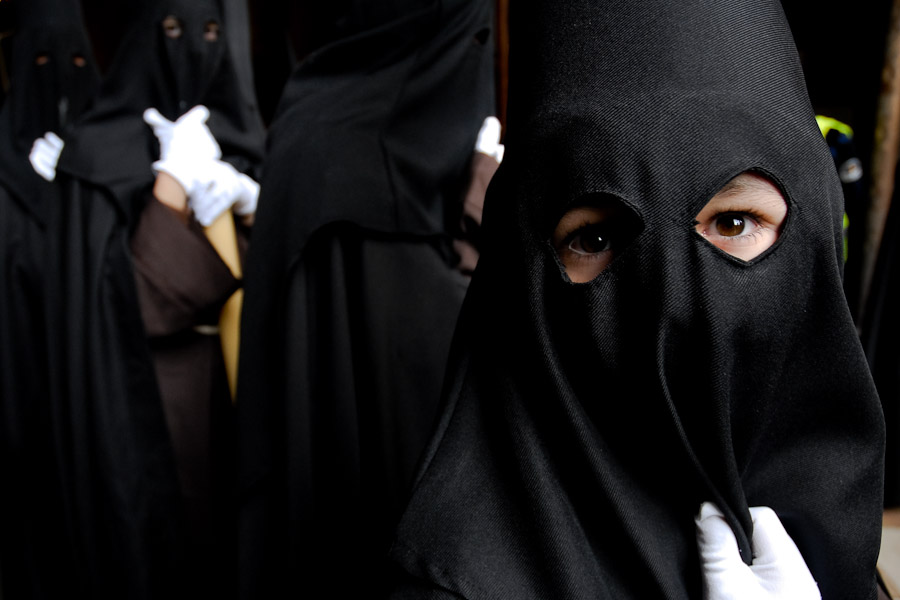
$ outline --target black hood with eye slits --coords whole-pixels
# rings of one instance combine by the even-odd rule
[[[713,500],[723,509],[749,562],[752,527],[747,506],[771,506],[796,542],[826,599],[874,598],[881,515],[884,426],[878,401],[840,285],[842,191],[814,120],[790,32],[778,2],[771,0],[590,2],[586,0],[532,0],[513,6],[509,123],[504,162],[488,190],[483,231],[485,246],[460,319],[443,415],[391,554],[410,575],[467,598],[701,598],[699,565],[693,519],[702,501]],[[699,211],[728,180],[745,171],[763,172],[781,188],[790,209],[782,235],[771,249],[748,263],[727,255],[697,235],[692,222]],[[594,194],[617,198],[639,217],[644,229],[593,282],[574,284],[567,280],[547,239],[566,208]]]
[[[143,111],[154,106],[169,120],[174,120],[197,104],[207,105],[211,114],[208,125],[222,148],[224,158],[244,172],[260,163],[264,142],[264,132],[256,108],[241,86],[228,45],[219,2],[215,0],[143,0],[141,7],[136,9],[93,109],[77,123],[60,160],[59,170],[113,190],[127,216],[135,210],[128,203],[133,191],[149,184],[153,176],[149,165],[158,158],[158,146],[152,131],[142,120]],[[165,34],[163,23],[168,16],[177,20],[181,34],[175,40]],[[209,40],[205,36],[210,26],[218,30],[217,39]]]

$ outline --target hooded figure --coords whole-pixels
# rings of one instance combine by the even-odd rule
[[[582,0],[536,0],[515,5],[507,153],[487,195],[481,257],[463,309],[452,354],[445,406],[391,551],[405,575],[395,597],[463,598],[700,598],[701,578],[694,519],[702,501],[717,503],[734,532],[745,564],[752,560],[750,506],[772,507],[801,552],[825,599],[875,598],[881,516],[883,425],[879,404],[841,288],[842,204],[840,184],[809,104],[793,42],[779,3],[774,0],[589,2]],[[772,247],[745,261],[711,244],[700,214],[735,177],[751,172],[784,199],[787,216]],[[564,215],[583,205],[618,212],[609,229],[577,229],[578,236],[551,243]],[[593,279],[576,284],[561,260],[567,249],[590,262],[610,239],[613,261]],[[755,216],[728,206],[715,218],[716,227],[755,221]],[[758,228],[736,242],[755,243]]]
[[[229,496],[214,497],[215,460],[230,463],[230,404],[216,339],[202,338],[203,325],[216,323],[218,310],[238,284],[202,234],[152,198],[153,164],[160,155],[157,138],[142,116],[151,107],[172,121],[200,102],[210,109],[209,123],[224,157],[242,171],[260,160],[263,137],[258,118],[239,88],[221,32],[221,14],[214,0],[138,2],[96,102],[65,137],[56,172],[64,202],[56,203],[49,220],[47,297],[54,342],[50,355],[52,404],[65,453],[68,499],[82,580],[78,595],[97,598],[167,598],[217,593],[214,587],[228,579],[211,575],[211,563],[233,558],[232,522],[211,525],[213,510],[227,511]],[[219,434],[228,443],[213,450]]]
[[[4,490],[0,497],[0,565],[3,571],[1,595],[10,598],[58,598],[68,591],[74,568],[59,488],[60,481],[49,413],[47,378],[48,331],[45,320],[43,278],[47,209],[59,200],[54,187],[39,177],[29,166],[28,155],[34,140],[48,131],[60,132],[82,111],[100,84],[83,27],[79,3],[68,0],[30,0],[18,3],[17,26],[10,48],[11,89],[0,114],[0,321],[0,476]]]
[[[348,2],[341,19],[330,25],[336,39],[308,56],[289,80],[270,134],[263,190],[247,263],[238,393],[241,592],[245,599],[297,594],[318,582],[351,595],[377,594],[382,587],[391,532],[402,509],[418,456],[431,431],[451,337],[467,282],[455,269],[449,229],[460,219],[461,199],[480,125],[493,111],[492,3],[485,0],[402,0],[388,3]]]

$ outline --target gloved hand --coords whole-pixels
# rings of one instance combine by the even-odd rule
[[[46,180],[51,182],[55,180],[57,163],[64,146],[63,140],[53,132],[47,132],[44,137],[36,139],[29,155],[29,160],[37,173]]]
[[[260,189],[259,184],[250,177],[244,174],[239,174],[242,189],[233,207],[233,212],[240,216],[247,216],[255,213],[257,206]]]
[[[502,162],[505,149],[504,145],[499,143],[501,135],[501,125],[498,119],[494,116],[490,116],[485,119],[477,137],[475,150],[491,156],[496,159],[498,163]]]
[[[182,185],[189,197],[193,196],[209,184],[209,178],[205,172],[211,168],[210,164],[221,158],[221,151],[215,139],[205,124],[210,114],[206,107],[197,105],[173,123],[164,117],[154,108],[147,109],[144,113],[144,121],[150,125],[160,144],[160,159],[153,163],[154,170],[167,172]]]
[[[704,502],[696,521],[698,546],[700,555],[705,600],[820,600],[821,596],[816,583],[798,549],[785,530],[774,511],[767,507],[749,508],[754,527],[751,543],[754,555],[752,564],[748,566],[742,560],[734,534],[721,512],[713,503]]]
[[[204,164],[196,177],[200,183],[189,196],[188,204],[194,213],[196,219],[202,226],[209,226],[224,212],[231,209],[237,214],[243,216],[255,212],[259,190],[259,186],[252,178],[238,172],[231,164],[218,160]]]

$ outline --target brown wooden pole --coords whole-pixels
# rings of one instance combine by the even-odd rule
[[[882,75],[882,83],[877,112],[873,151],[869,209],[866,218],[866,225],[861,268],[860,299],[860,323],[870,293],[876,263],[894,190],[895,174],[900,146],[900,0],[893,1]]]
[[[240,341],[240,319],[243,297],[243,289],[238,289],[223,306],[219,322],[220,341],[229,388],[233,401],[236,396],[238,357]],[[209,226],[205,228],[205,234],[223,261],[229,268],[236,279],[240,280],[242,276],[242,268],[238,249],[236,232],[232,212],[229,210],[222,214]]]

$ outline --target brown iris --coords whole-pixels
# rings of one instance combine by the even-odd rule
[[[729,215],[723,215],[718,218],[715,223],[717,233],[722,236],[727,237],[732,237],[740,235],[745,230],[745,219],[740,215],[733,214]]]

